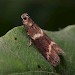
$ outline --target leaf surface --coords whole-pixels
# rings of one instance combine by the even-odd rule
[[[25,30],[23,26],[19,26],[14,28],[6,33],[4,36],[0,37],[0,75],[60,75],[58,74],[63,75],[75,75],[75,25],[71,26],[69,26],[65,28],[62,30],[54,32],[46,31],[45,31],[49,37],[50,36],[64,51],[66,53],[62,56],[60,56],[61,60],[61,64],[55,68],[52,67],[44,58],[41,54],[40,52],[39,54],[37,47],[36,49],[34,45],[31,45],[29,48],[29,37],[27,35]]]

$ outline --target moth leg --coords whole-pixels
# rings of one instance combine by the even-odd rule
[[[32,40],[30,38],[29,42],[29,46],[33,45],[32,44]]]
[[[29,35],[28,31],[27,34],[28,35]]]
[[[33,45],[32,44],[32,39],[30,39],[29,42],[29,46]],[[28,31],[27,34],[28,35],[29,35]]]

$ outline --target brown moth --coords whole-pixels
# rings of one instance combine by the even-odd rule
[[[25,13],[21,15],[22,21],[24,25],[26,30],[27,30],[27,34],[30,36],[31,40],[30,41],[30,46],[33,42],[34,44],[37,48],[38,48],[39,52],[43,55],[48,62],[52,64],[51,65],[55,67],[56,66],[59,64],[60,64],[60,59],[59,55],[61,54],[62,55],[64,53],[62,49],[54,42],[50,39],[42,29],[35,23],[34,22],[27,13]]]

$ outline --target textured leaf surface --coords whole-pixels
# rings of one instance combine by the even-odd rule
[[[0,38],[0,75],[59,75],[57,74],[64,75],[75,75],[75,26],[73,25],[74,26],[69,26],[64,29],[60,31],[56,32],[45,31],[60,47],[64,50],[65,54],[62,56],[64,57],[60,56],[61,58],[61,64],[55,68],[52,67],[44,58],[38,51],[35,47],[34,45],[33,45],[29,47],[29,39],[25,31],[23,26],[16,27],[11,30],[3,36],[1,37]]]

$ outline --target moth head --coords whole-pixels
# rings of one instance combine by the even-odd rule
[[[21,15],[22,21],[24,25],[28,26],[32,26],[32,21],[30,17],[27,13],[25,13]]]

